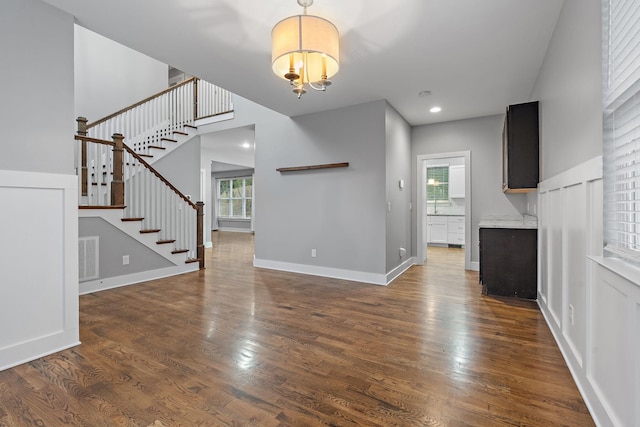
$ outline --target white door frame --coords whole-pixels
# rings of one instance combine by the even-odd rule
[[[423,265],[427,258],[426,243],[423,238],[423,229],[426,225],[425,217],[422,216],[426,214],[426,161],[428,160],[455,157],[464,157],[465,161],[465,243],[464,247],[465,255],[465,269],[471,270],[471,211],[472,200],[471,181],[471,151],[462,151],[458,152],[453,152],[419,155],[417,156],[416,167],[417,207],[417,226],[416,235],[417,249],[416,260],[418,265]]]

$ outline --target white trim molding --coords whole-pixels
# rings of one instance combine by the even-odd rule
[[[147,281],[164,278],[191,272],[197,272],[199,269],[199,264],[195,262],[193,263],[186,263],[173,267],[167,267],[159,269],[146,271],[125,275],[108,278],[92,280],[80,283],[80,287],[79,294],[83,295],[95,292],[136,284]]]
[[[0,269],[2,276],[0,287],[0,371],[79,344],[78,261],[78,232],[77,177],[73,175],[54,174],[0,170],[0,205],[4,206],[0,211],[0,234],[5,242],[12,242],[0,248]],[[31,258],[25,255],[33,252],[36,248],[38,268],[33,268]]]
[[[621,262],[603,257],[603,185],[602,157],[599,156],[540,183],[538,195],[539,228],[538,303],[596,424],[600,426],[640,426],[640,292],[640,288],[636,282],[640,277],[640,271],[630,266],[621,266]]]
[[[340,269],[309,265],[266,260],[256,258],[254,261],[254,267],[304,274],[352,281],[385,286],[387,286],[387,274],[379,274]]]

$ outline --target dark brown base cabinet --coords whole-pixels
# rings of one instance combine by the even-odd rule
[[[483,293],[487,295],[514,297],[537,300],[537,229],[489,228],[479,228],[480,250],[480,278],[483,288]]]

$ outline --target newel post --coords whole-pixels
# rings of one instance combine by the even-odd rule
[[[194,123],[198,116],[198,78],[195,78],[193,84],[193,97],[194,101],[193,108],[193,117]]]
[[[80,168],[79,172],[81,176],[81,196],[88,196],[88,179],[87,156],[87,141],[81,141],[81,159]],[[76,119],[77,123],[77,134],[80,136],[87,136],[87,124],[88,120],[84,117],[79,117]]]
[[[204,229],[203,225],[204,211],[204,202],[200,201],[196,202],[197,210],[197,257],[199,260],[199,266],[200,270],[205,268],[204,255],[204,234],[203,236]]]
[[[115,145],[113,149],[113,176],[111,184],[111,206],[124,206],[124,192],[123,169],[123,134],[116,133],[111,136]]]

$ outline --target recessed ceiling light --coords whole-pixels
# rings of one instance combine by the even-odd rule
[[[441,111],[442,110],[441,107],[437,106],[435,106],[430,109],[431,114],[432,113],[437,113]]]
[[[247,149],[251,147],[251,144],[247,142],[244,142],[242,145],[243,148]]]
[[[425,90],[418,92],[418,96],[422,97],[431,95],[431,91]]]

